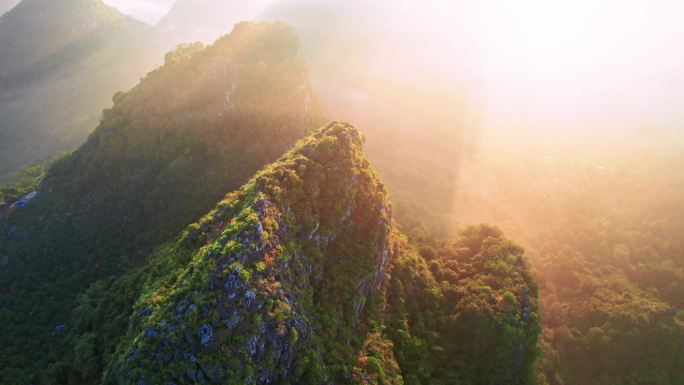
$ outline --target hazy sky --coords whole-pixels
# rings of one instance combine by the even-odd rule
[[[680,126],[684,117],[681,106],[684,101],[684,43],[684,2],[673,0],[575,0],[571,1],[535,0],[515,1],[494,0],[487,2],[485,21],[488,26],[487,67],[484,71],[488,83],[486,99],[491,110],[488,116],[493,124],[501,125],[511,121],[524,125],[533,125],[540,129],[562,126],[579,129],[618,129],[624,126]]]
[[[531,128],[540,130],[619,129],[623,127],[678,126],[684,118],[681,107],[684,103],[684,0],[433,0],[384,0],[372,3],[384,9],[395,23],[380,23],[388,31],[387,40],[376,49],[384,55],[397,55],[396,65],[420,64],[426,68],[409,68],[405,70],[421,70],[437,78],[467,77],[472,80],[486,125],[506,129]],[[154,24],[167,10],[173,0],[104,0],[125,12]],[[407,41],[416,48],[406,53]],[[338,0],[318,0],[335,4]]]
[[[117,8],[124,13],[140,19],[150,24],[155,24],[168,10],[171,6],[174,0],[104,0],[104,2]]]

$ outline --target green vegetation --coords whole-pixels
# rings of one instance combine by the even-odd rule
[[[211,45],[184,43],[165,55],[163,63],[124,93],[155,61],[162,40],[184,39],[212,7],[181,0],[155,31],[96,0],[25,0],[0,18],[0,180],[9,183],[0,187],[0,384],[136,384],[564,385],[684,385],[684,151],[669,143],[622,144],[549,154],[513,153],[515,135],[505,138],[493,157],[461,157],[465,117],[454,106],[463,104],[455,92],[428,88],[426,78],[405,76],[399,83],[379,70],[395,67],[394,57],[367,40],[370,34],[402,41],[401,31],[385,31],[376,24],[393,21],[382,5],[353,1],[337,6],[311,3],[303,13],[299,1],[279,1],[268,12],[294,21],[304,28],[304,45],[327,106],[366,127],[368,161],[363,153],[364,137],[350,124],[335,122],[314,130],[322,121],[295,30],[281,23],[242,23]],[[482,225],[453,230],[456,216],[460,223],[495,223],[526,248],[507,239],[498,227]],[[408,45],[413,56],[423,59],[416,34]],[[214,27],[237,14],[212,12]],[[74,148],[96,126],[79,149],[46,162],[60,150]],[[187,23],[175,32],[170,27],[185,16]],[[0,1],[0,14],[17,2]]]
[[[361,342],[357,337],[370,327],[362,299],[376,297],[385,261],[382,257],[389,230],[388,210],[384,189],[360,154],[361,134],[348,126],[334,123],[315,133],[278,161],[259,173],[238,192],[231,194],[165,251],[169,257],[190,247],[193,255],[186,265],[159,280],[170,284],[151,284],[152,289],[144,292],[134,310],[133,324],[107,373],[105,382],[192,383],[203,378],[220,383],[276,383],[319,384],[329,379],[338,378],[353,361]],[[159,359],[160,348],[167,354]],[[260,272],[257,264],[266,266]]]
[[[582,384],[593,385],[637,384],[674,385],[684,381],[684,320],[681,310],[684,305],[684,244],[682,240],[684,205],[682,169],[684,161],[680,150],[660,144],[658,154],[648,146],[623,145],[595,153],[556,153],[552,162],[529,153],[500,155],[472,167],[471,186],[465,186],[460,208],[465,220],[477,219],[497,223],[526,245],[531,262],[540,280],[540,305],[544,331],[537,376],[539,384],[562,385]]]
[[[361,135],[348,125],[333,123],[303,140],[288,154],[259,173],[236,193],[231,193],[197,224],[190,225],[179,239],[157,250],[145,266],[117,280],[108,290],[90,291],[81,301],[76,317],[80,326],[75,341],[89,341],[95,334],[104,348],[105,383],[193,383],[198,382],[319,384],[329,381],[382,384],[417,383],[414,372],[427,374],[423,365],[433,369],[436,359],[442,369],[429,373],[432,383],[448,383],[457,378],[464,384],[478,384],[483,374],[525,383],[534,360],[538,323],[534,287],[518,247],[503,239],[500,231],[485,227],[468,230],[451,246],[441,246],[439,258],[431,255],[432,270],[426,269],[427,263],[407,246],[400,235],[392,231],[386,192],[360,152]],[[455,307],[450,291],[456,291],[455,283],[469,281],[475,287],[505,277],[506,286],[495,289],[520,296],[522,306],[477,297],[472,292],[459,293],[462,303]],[[426,268],[416,284],[434,284],[422,291],[395,292],[403,280],[412,281],[408,260]],[[112,328],[111,320],[122,308],[95,306],[118,302],[132,308],[131,326]],[[417,324],[403,318],[408,310],[400,304],[417,302],[432,304],[430,309],[410,309],[409,317],[441,319],[445,324]],[[459,261],[469,268],[458,280],[437,285],[432,273],[441,278]],[[406,331],[399,325],[412,325],[411,333],[425,338],[422,361],[415,360],[413,348],[420,338],[414,336],[409,347],[405,341]],[[457,341],[472,335],[473,328],[489,344],[459,346]],[[121,288],[143,286],[143,293],[133,308],[129,288],[122,297]],[[485,266],[493,264],[504,266],[489,274]],[[504,331],[510,340],[499,340]],[[113,341],[121,341],[115,352]],[[462,316],[469,321],[452,320]]]
[[[526,264],[521,248],[505,238],[498,229],[483,225],[464,229],[455,240],[442,243],[424,239],[419,255],[409,251],[400,253],[403,257],[395,260],[388,295],[389,307],[388,334],[394,342],[397,360],[402,368],[405,384],[490,384],[494,383],[519,384],[531,384],[533,364],[538,354],[537,341],[540,331],[540,323],[537,305],[537,288]]]
[[[265,17],[284,21],[296,27],[302,37],[303,51],[310,65],[310,71],[321,101],[333,113],[332,118],[347,121],[360,126],[367,140],[365,152],[393,195],[394,213],[405,232],[447,238],[453,236],[453,222],[460,216],[453,206],[462,157],[471,144],[468,130],[478,126],[470,110],[467,86],[444,74],[441,68],[450,62],[464,60],[464,52],[453,49],[450,34],[425,32],[429,31],[446,31],[460,23],[460,15],[440,15],[446,3],[439,0],[432,2],[405,2],[400,6],[392,6],[376,1],[350,0],[342,2],[295,0],[277,0],[266,10]],[[421,21],[428,21],[433,29],[417,28]]]
[[[26,0],[0,19],[0,54],[3,58],[0,68],[0,78],[3,84],[14,81],[13,76],[75,42],[83,38],[96,29],[109,24],[123,17],[118,11],[111,7],[106,6],[103,2],[94,0],[73,0],[63,1],[51,7],[50,1],[42,0]],[[59,13],[52,15],[45,14],[46,7]],[[16,40],[20,35],[22,39],[18,47]],[[27,30],[27,26],[31,28],[31,33]],[[85,19],[90,22],[84,24]]]
[[[10,184],[0,186],[0,205],[13,203],[19,200],[24,196],[35,190],[39,185],[45,175],[46,171],[52,164],[60,159],[60,157],[58,157],[49,161],[39,163],[23,169],[15,175],[14,175]]]
[[[244,23],[210,47],[194,45],[182,47],[167,56],[167,64],[152,72],[131,91],[115,95],[113,108],[105,111],[99,125],[83,146],[53,164],[38,186],[38,197],[0,221],[0,253],[3,263],[0,273],[0,327],[2,332],[0,382],[10,384],[57,381],[68,369],[60,359],[72,348],[64,333],[74,327],[69,321],[79,293],[111,283],[110,279],[139,266],[156,246],[169,240],[189,223],[215,205],[225,193],[238,187],[266,163],[275,159],[314,125],[316,106],[309,89],[305,66],[300,56],[296,32],[283,24],[252,24]],[[92,336],[78,345],[82,363],[96,368],[102,362],[85,360],[99,345],[93,343]],[[128,316],[124,313],[118,313],[112,320]]]
[[[266,0],[234,1],[215,0],[175,0],[169,10],[157,24],[155,29],[163,43],[173,47],[180,42],[199,41],[203,42],[212,41],[226,32],[226,28],[239,21],[256,20],[263,8],[272,1]],[[278,18],[259,18],[263,20],[282,20]]]
[[[111,94],[130,87],[144,74],[156,65],[161,57],[150,45],[152,29],[143,23],[122,14],[98,0],[24,0],[11,11],[0,17],[0,130],[0,181],[4,180],[24,166],[55,156],[59,151],[70,151],[82,143],[98,121],[101,110],[111,104]]]
[[[637,164],[618,157],[617,169],[604,171],[600,169],[576,171],[590,182],[600,184],[600,193],[583,185],[573,194],[558,203],[561,213],[559,224],[540,237],[539,270],[548,289],[542,296],[546,329],[544,334],[550,354],[559,356],[558,362],[543,369],[550,384],[638,384],[673,385],[684,382],[684,318],[676,314],[684,305],[684,245],[681,235],[683,206],[680,175],[671,174],[671,182],[661,183],[662,170],[674,170],[683,165],[680,155],[668,154],[659,159]]]
[[[497,229],[483,226],[466,230],[451,243],[425,242],[420,254],[411,248],[394,226],[386,190],[361,152],[363,139],[357,129],[342,123],[332,123],[304,138],[278,161],[262,169],[238,191],[228,194],[215,208],[173,240],[158,247],[143,263],[97,279],[85,290],[76,281],[67,282],[80,294],[67,306],[71,313],[42,340],[40,368],[21,360],[40,336],[30,324],[22,324],[32,339],[21,338],[17,330],[8,330],[3,356],[12,364],[2,372],[2,383],[80,384],[233,383],[323,384],[328,382],[355,384],[482,384],[501,379],[512,384],[528,384],[539,332],[535,287],[519,247],[506,240]],[[2,326],[15,325],[20,315],[4,307]],[[49,298],[49,291],[65,287],[62,280],[35,293]],[[22,342],[23,355],[10,355]],[[32,300],[25,291],[20,298]]]

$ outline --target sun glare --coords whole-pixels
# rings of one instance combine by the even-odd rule
[[[644,20],[645,14],[643,5],[639,1],[629,0],[625,1],[607,0],[596,1],[584,0],[569,1],[547,0],[529,0],[514,2],[499,0],[486,2],[487,24],[491,40],[491,49],[497,54],[511,55],[533,66],[535,71],[549,69],[559,66],[578,65],[591,61],[602,51],[635,28]]]
[[[567,1],[531,0],[512,2],[501,0],[492,0],[484,3],[485,59],[483,69],[485,79],[487,119],[490,126],[516,125],[519,129],[529,126],[546,127],[553,125],[556,131],[562,131],[563,122],[567,123],[566,130],[591,129],[600,126],[607,130],[632,124],[648,125],[656,120],[675,122],[681,115],[676,103],[672,103],[672,84],[682,82],[682,77],[673,69],[682,64],[680,35],[683,31],[680,22],[684,6],[672,1],[645,2],[636,0]]]

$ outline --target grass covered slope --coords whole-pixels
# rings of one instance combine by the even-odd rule
[[[114,108],[105,111],[98,127],[82,147],[53,164],[37,188],[38,196],[25,207],[0,220],[0,254],[4,260],[0,275],[1,360],[0,379],[5,383],[37,382],[48,362],[57,361],[70,348],[63,332],[71,327],[67,321],[75,305],[76,296],[96,280],[113,276],[140,264],[154,247],[169,240],[189,223],[215,205],[226,192],[237,188],[265,164],[276,159],[312,126],[316,108],[309,90],[305,65],[300,55],[297,35],[291,28],[279,23],[252,24],[244,23],[236,26],[233,32],[208,47],[197,45],[182,47],[168,55],[165,65],[151,73],[129,92],[116,95]]]

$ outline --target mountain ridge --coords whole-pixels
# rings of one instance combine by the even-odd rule
[[[243,21],[257,21],[259,12],[263,8],[271,1],[267,0],[255,0],[251,1],[233,0],[229,1],[205,0],[176,0],[171,7],[154,27],[164,44],[174,45],[183,42],[198,41],[205,42],[214,40],[223,34],[225,30],[235,23]]]
[[[6,311],[2,316],[8,336],[20,336],[19,328],[36,337],[27,341],[8,338],[1,352],[8,362],[39,356],[34,362],[16,366],[27,368],[26,378],[48,374],[28,369],[50,360],[58,360],[62,344],[68,344],[61,334],[52,337],[54,327],[65,323],[78,294],[96,281],[109,279],[139,265],[158,244],[171,238],[186,225],[214,205],[226,192],[238,187],[263,165],[277,158],[312,126],[316,112],[315,97],[309,92],[306,68],[300,57],[296,32],[284,25],[275,23],[255,24],[246,23],[236,27],[233,33],[212,46],[185,45],[168,54],[166,65],[152,72],[129,92],[115,94],[113,108],[104,111],[100,124],[80,148],[55,162],[37,187],[37,197],[24,207],[17,208],[7,217],[0,218],[0,255],[7,256],[0,272],[1,301]],[[39,317],[21,313],[26,302],[42,303]],[[71,369],[56,369],[55,378],[70,377]],[[48,352],[39,352],[37,345],[49,346]]]
[[[360,151],[363,140],[357,128],[335,121],[309,135],[276,162],[267,166],[236,192],[231,193],[198,222],[187,227],[176,240],[159,248],[136,278],[120,277],[108,294],[95,294],[82,305],[101,303],[133,280],[143,284],[143,293],[130,309],[130,325],[115,335],[120,342],[104,376],[103,384],[146,383],[277,383],[318,384],[333,382],[368,384],[420,384],[426,379],[484,384],[492,378],[512,384],[528,384],[539,331],[535,287],[519,247],[503,239],[501,231],[486,227],[470,229],[455,244],[459,258],[445,251],[426,259],[413,250],[395,227],[386,190]],[[439,324],[414,321],[426,316],[442,318],[455,303],[451,291],[460,289],[436,282],[444,278],[437,265],[480,261],[473,264],[473,290],[455,314],[471,314],[480,324],[479,337],[488,336],[488,343],[479,349],[487,355],[470,358],[476,347],[457,348],[468,333],[468,321],[456,321],[460,333],[454,336]],[[477,280],[492,280],[483,264],[494,263],[499,275],[509,276],[512,283],[489,288],[491,298],[483,302]],[[429,365],[430,357],[413,349],[418,340],[436,347],[433,352],[444,359]],[[74,322],[87,325],[106,314],[95,315],[85,307],[74,314]],[[85,327],[75,343],[92,344],[91,336],[105,333]],[[495,352],[501,354],[493,363],[479,361]],[[491,302],[499,293],[504,296],[494,308]],[[460,284],[470,276],[463,274],[452,283]],[[423,289],[403,291],[404,285]]]
[[[346,296],[357,291],[369,298],[379,289],[387,263],[387,242],[389,218],[385,219],[385,230],[373,230],[389,208],[382,203],[384,194],[377,178],[370,174],[367,163],[359,158],[360,134],[346,125],[332,123],[310,136],[277,162],[259,173],[230,200],[224,201],[198,224],[185,231],[184,242],[206,243],[169,291],[175,294],[171,301],[158,303],[153,299],[165,294],[153,293],[141,301],[156,311],[143,324],[134,346],[124,353],[121,383],[131,381],[182,381],[188,370],[175,371],[157,358],[160,346],[169,346],[168,354],[185,351],[186,338],[169,331],[168,340],[154,340],[151,347],[143,341],[156,330],[161,336],[171,329],[195,330],[199,336],[195,376],[209,376],[212,382],[249,381],[252,374],[245,367],[263,364],[266,347],[273,350],[273,369],[255,367],[252,379],[262,383],[296,381],[291,372],[302,372],[301,376],[319,376],[325,373],[318,362],[309,362],[309,366],[294,368],[295,362],[310,357],[333,355],[335,350],[309,347],[315,328],[309,319],[317,314],[335,318],[331,313],[313,310],[326,303],[330,294]],[[237,338],[243,338],[253,326],[259,333],[246,339],[247,349],[234,344],[231,353],[223,359],[218,357],[204,358],[198,348],[212,346],[218,349],[222,327]],[[338,310],[347,322],[318,332],[333,337],[339,328],[360,325],[365,302],[351,301]],[[330,250],[338,250],[340,257],[353,255],[340,248],[353,240],[365,245],[367,239],[379,249],[365,252],[343,264],[330,260]],[[218,313],[196,325],[184,318],[189,305],[205,314],[212,314],[212,306]],[[135,368],[143,368],[156,361],[162,365],[156,374],[145,372],[139,380]],[[346,271],[344,285],[329,287],[335,281],[330,274],[339,270]],[[220,368],[231,356],[248,360],[234,367]],[[148,314],[146,307],[136,309],[136,314]],[[305,282],[312,273],[311,289]],[[264,323],[250,323],[260,317]],[[378,197],[369,199],[363,193]],[[370,234],[364,234],[364,229],[372,230]],[[209,281],[202,277],[208,273]]]

